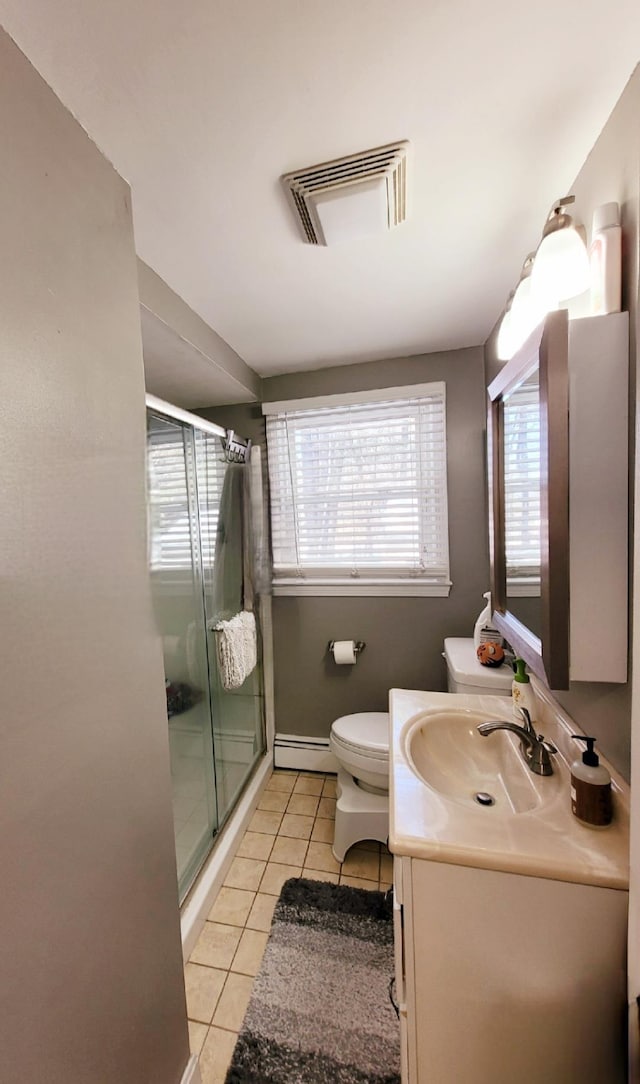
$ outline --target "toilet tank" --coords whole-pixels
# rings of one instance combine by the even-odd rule
[[[482,666],[477,659],[475,646],[473,638],[446,638],[444,642],[444,655],[447,666],[447,687],[449,692],[488,695],[510,696],[513,677],[513,672],[506,662],[497,668]]]

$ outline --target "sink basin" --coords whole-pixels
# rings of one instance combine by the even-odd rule
[[[550,779],[534,775],[522,759],[518,737],[506,731],[498,731],[484,737],[476,730],[479,723],[497,719],[495,715],[462,709],[426,711],[406,725],[401,743],[409,767],[426,786],[446,798],[476,810],[479,816],[498,816],[529,812],[539,807],[554,790],[553,786],[549,787]]]

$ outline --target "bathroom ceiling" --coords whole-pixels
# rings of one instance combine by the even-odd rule
[[[492,0],[479,6],[474,0],[322,0],[185,0],[0,0],[0,21],[132,187],[137,253],[261,375],[480,344],[485,340],[518,274],[524,254],[536,245],[551,202],[569,188],[639,58],[640,6],[636,0],[613,0],[607,5],[585,5],[583,0]],[[413,143],[409,220],[388,234],[326,248],[303,244],[278,178],[286,172],[404,138]]]

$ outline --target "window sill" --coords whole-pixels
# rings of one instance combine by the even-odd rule
[[[444,584],[423,583],[417,580],[404,580],[393,583],[360,582],[356,583],[274,583],[273,588],[273,596],[295,596],[390,597],[449,597],[452,583]]]

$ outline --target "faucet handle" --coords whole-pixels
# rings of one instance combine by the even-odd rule
[[[538,738],[539,742],[544,746],[548,753],[553,754],[557,754],[558,750],[551,742],[544,739],[544,735],[540,734],[539,733]]]
[[[519,707],[519,711],[525,725],[525,728],[532,736],[537,737],[535,730],[532,723],[530,714],[526,707]]]

